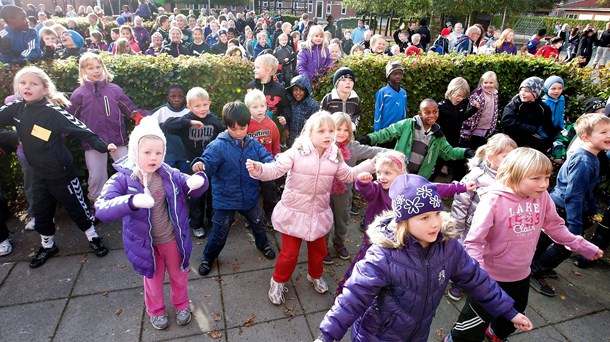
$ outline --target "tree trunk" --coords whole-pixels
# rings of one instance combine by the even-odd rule
[[[507,15],[507,7],[505,7],[503,15],[501,27],[501,31],[503,31],[505,27],[506,23]]]

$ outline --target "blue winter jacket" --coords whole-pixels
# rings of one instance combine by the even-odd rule
[[[12,64],[26,61],[33,62],[40,60],[42,57],[42,53],[40,47],[40,39],[36,30],[32,29],[28,29],[25,31],[18,30],[7,26],[2,30],[0,32],[0,41],[3,41],[0,50],[0,62]]]
[[[152,278],[156,267],[155,263],[150,220],[151,210],[147,209],[135,208],[132,203],[132,199],[135,194],[144,193],[144,187],[138,179],[132,179],[131,176],[134,165],[126,156],[117,161],[113,165],[118,172],[109,179],[104,186],[101,194],[95,203],[96,217],[105,222],[123,219],[123,246],[128,259],[137,272],[148,278]],[[166,196],[170,220],[174,227],[175,239],[180,253],[183,257],[181,266],[183,270],[188,267],[192,248],[189,229],[187,200],[189,195],[193,197],[199,197],[207,190],[209,183],[204,173],[199,174],[205,178],[204,186],[190,192],[186,182],[189,176],[163,163],[156,172],[161,177]]]
[[[247,159],[267,163],[274,160],[273,156],[255,139],[247,135],[241,140],[232,138],[227,131],[219,133],[217,138],[208,145],[200,158],[196,158],[192,163],[203,162],[205,166],[205,171],[212,184],[212,205],[214,209],[233,210],[249,210],[258,204],[260,182],[250,177],[245,165]]]
[[[393,229],[389,219],[380,218],[369,227],[368,233],[374,244],[368,251],[364,259],[356,264],[352,274],[345,284],[342,294],[337,297],[333,306],[320,324],[321,338],[325,341],[341,340],[351,325],[351,341],[428,341],[429,329],[437,307],[443,297],[449,280],[458,285],[482,305],[485,310],[495,317],[502,316],[511,320],[518,312],[513,308],[514,302],[465,251],[456,239],[450,238],[445,241],[442,232],[430,247],[427,254],[416,239],[409,235],[407,245],[399,249],[387,245],[395,242],[389,231]]]

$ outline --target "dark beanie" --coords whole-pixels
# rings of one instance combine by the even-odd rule
[[[341,78],[346,77],[351,78],[355,83],[355,75],[353,71],[348,67],[343,67],[339,68],[335,73],[333,77],[333,86],[336,87],[337,83]]]

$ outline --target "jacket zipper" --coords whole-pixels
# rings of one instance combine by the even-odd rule
[[[106,114],[109,118],[110,114],[110,107],[108,99],[108,98],[105,94],[104,99],[104,104],[106,112]]]
[[[184,271],[184,266],[186,255],[186,250],[184,244],[185,243],[183,238],[182,237],[182,230],[180,226],[180,222],[179,218],[177,214],[177,205],[175,193],[176,193],[176,187],[173,179],[171,174],[170,173],[166,171],[169,177],[169,179],[172,185],[172,199],[174,203],[174,209],[173,213],[175,216],[175,224],[178,229],[182,251],[182,257],[183,259],[181,265],[181,270]],[[169,207],[169,203],[168,206]]]
[[[428,286],[430,281],[430,268],[429,261],[428,257],[432,251],[430,250],[428,251],[428,255],[426,256],[423,255],[423,251],[421,246],[417,249],[419,249],[420,256],[424,259],[426,268],[425,286],[424,284],[424,286],[426,290],[424,299],[423,304],[425,306],[427,302],[428,295],[430,291]],[[413,335],[419,330],[421,321],[425,312],[425,310],[421,310],[421,313],[418,319],[415,327],[416,327],[407,341],[413,340],[412,339]]]

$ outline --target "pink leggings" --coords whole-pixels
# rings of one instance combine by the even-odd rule
[[[276,263],[273,278],[277,283],[286,283],[290,278],[296,266],[302,239],[281,233],[282,242],[281,251]],[[322,276],[323,270],[323,260],[327,253],[326,240],[324,236],[314,241],[307,241],[308,257],[308,273],[313,279],[318,279]]]
[[[180,269],[183,258],[178,249],[175,240],[167,243],[154,245],[154,255],[156,267],[153,278],[148,278],[144,277],[144,288],[146,309],[149,316],[160,316],[165,313],[164,292],[164,281],[166,268],[169,275],[170,285],[170,299],[172,304],[177,311],[185,309],[189,306],[189,298],[187,289],[188,279],[188,271]]]

